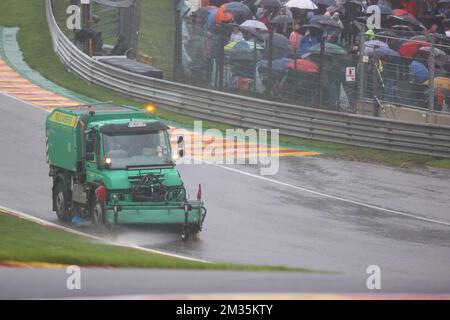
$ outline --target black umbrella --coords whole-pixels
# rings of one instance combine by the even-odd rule
[[[394,15],[390,15],[388,19],[392,20],[396,20],[415,26],[421,26],[422,24],[416,19],[411,15],[400,15],[398,16]]]
[[[311,0],[317,5],[332,6],[336,6],[336,1],[334,0]]]
[[[323,31],[319,24],[306,24],[302,26],[301,26],[299,30],[299,33],[303,35],[309,30],[312,35],[315,36],[319,36],[323,34]]]
[[[282,5],[280,1],[278,0],[261,0],[259,5],[262,7],[271,8],[280,8]]]
[[[288,39],[284,36],[281,34],[277,33],[273,33],[273,46],[282,49],[288,49],[290,45],[289,39]],[[267,41],[269,39],[270,33],[265,33],[261,35],[260,38]]]
[[[273,24],[280,24],[291,23],[295,20],[293,18],[286,15],[278,15],[271,19],[270,23]]]
[[[331,27],[342,28],[342,26],[337,21],[332,18],[328,16],[322,15],[316,15],[318,16],[314,16],[310,19],[310,23],[322,26],[322,27],[325,26]]]

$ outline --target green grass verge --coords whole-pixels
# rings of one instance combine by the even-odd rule
[[[163,71],[165,79],[171,80],[173,74],[174,42],[174,36],[175,32],[174,23],[174,2],[170,0],[143,0],[141,3],[141,13],[140,30],[138,40],[138,51],[153,57],[155,66]]]
[[[2,0],[0,4],[0,25],[7,26],[19,26],[18,40],[26,62],[48,79],[68,89],[101,101],[113,101],[117,104],[126,104],[141,107],[142,103],[126,97],[104,88],[87,84],[72,74],[67,72],[66,68],[61,64],[52,50],[52,45],[46,22],[44,0]],[[324,157],[369,162],[397,167],[406,167],[410,166],[421,167],[430,166],[450,169],[450,159],[440,159],[435,157],[354,147],[346,145],[281,136],[279,140],[283,143],[321,150],[325,152]],[[167,46],[165,38],[170,31],[168,25],[173,17],[168,3],[163,9],[164,0],[143,1],[145,12],[151,12],[152,7],[159,13],[151,16],[160,21],[152,25],[149,36],[153,38],[159,48]],[[156,113],[160,118],[173,121],[188,127],[192,127],[194,119],[183,115],[159,109]],[[203,127],[223,130],[228,126],[221,124],[203,120]],[[172,55],[167,55],[168,62]]]
[[[289,268],[281,266],[260,266],[196,262],[128,248],[100,243],[62,230],[44,226],[0,212],[0,262],[39,262],[85,266],[149,268],[182,269],[253,271],[278,271],[301,272],[312,272],[314,271],[298,268]]]

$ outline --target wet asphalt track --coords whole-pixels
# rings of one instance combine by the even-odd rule
[[[144,274],[168,285],[168,290],[162,290],[153,284],[141,289],[142,283],[135,286],[113,286],[109,292],[114,295],[140,293],[206,292],[268,292],[365,292],[366,267],[373,264],[380,266],[385,284],[382,289],[388,292],[450,293],[450,173],[442,170],[393,169],[367,164],[311,158],[281,158],[279,174],[268,178],[285,184],[279,184],[244,173],[257,173],[257,168],[246,166],[232,166],[233,171],[212,165],[180,166],[180,171],[191,195],[195,197],[197,184],[201,182],[208,213],[201,241],[182,243],[177,232],[123,228],[118,240],[165,251],[213,261],[296,266],[340,272],[334,281],[329,276],[293,275],[277,275],[285,289],[265,282],[266,275],[248,275],[249,282],[242,281],[242,276],[235,273],[216,273],[216,282],[200,281],[200,274],[191,278],[195,286],[175,279],[184,279],[185,272],[172,272],[168,280],[163,277],[155,277],[154,271],[142,271],[124,270],[115,272],[128,275],[123,279],[137,279]],[[0,94],[0,204],[54,222],[57,217],[51,212],[50,185],[44,150],[44,121],[47,113]],[[0,294],[6,296],[3,283],[12,288],[10,273],[26,271],[2,269],[0,273]],[[393,213],[345,201],[347,199],[398,211]],[[51,274],[56,278],[57,271],[32,270],[28,275]],[[438,221],[433,222],[402,216],[401,212]],[[317,195],[294,186],[300,186],[325,193]],[[17,283],[16,297],[21,296],[21,284]],[[99,289],[82,294],[105,294]],[[328,193],[343,199],[329,199]],[[252,281],[266,286],[251,285]],[[104,277],[115,271],[105,271]]]

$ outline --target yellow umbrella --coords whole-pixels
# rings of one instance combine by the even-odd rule
[[[435,78],[434,79],[434,87],[437,88],[443,88],[449,90],[450,90],[450,78],[444,77],[437,77]],[[423,83],[425,85],[429,85],[429,80],[428,80]]]

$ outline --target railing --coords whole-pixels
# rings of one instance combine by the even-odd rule
[[[199,88],[138,75],[106,65],[80,51],[61,31],[57,24],[52,11],[50,0],[46,0],[46,12],[55,52],[71,72],[91,83],[103,86],[132,97],[147,101],[153,101],[159,104],[162,108],[197,118],[214,121],[246,128],[280,128],[280,133],[296,137],[342,143],[350,145],[431,155],[450,158],[450,127],[428,124],[417,124],[351,114],[342,113],[267,101]]]

